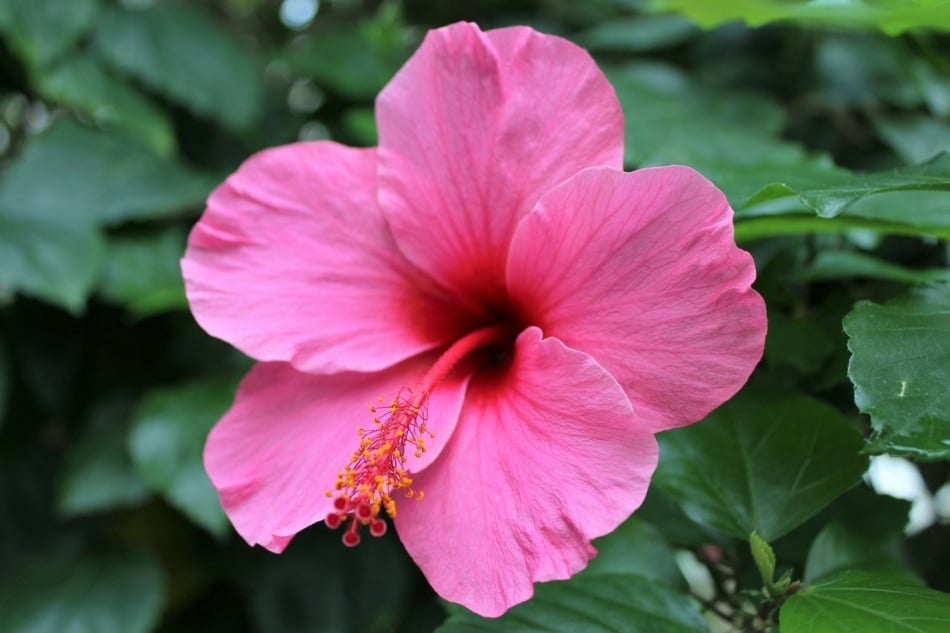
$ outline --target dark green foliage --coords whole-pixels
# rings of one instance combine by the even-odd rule
[[[292,31],[279,20],[280,0],[0,0],[0,633],[192,633],[639,631],[688,633],[711,630],[813,633],[950,630],[950,532],[940,524],[906,537],[907,503],[878,495],[860,483],[869,455],[888,454],[919,460],[931,492],[947,482],[950,439],[950,225],[950,16],[940,0],[860,2],[618,0],[451,3],[324,1],[313,23]],[[302,533],[280,557],[244,545],[228,524],[200,462],[204,437],[229,403],[249,360],[202,332],[188,313],[178,261],[207,194],[250,153],[299,139],[329,138],[353,145],[374,144],[373,97],[417,46],[426,29],[460,19],[477,20],[483,28],[526,22],[587,46],[611,79],[625,111],[627,168],[682,162],[698,169],[725,191],[735,211],[737,240],[754,255],[771,322],[765,356],[750,386],[700,424],[661,435],[662,462],[643,510],[595,544],[602,554],[574,580],[538,585],[535,599],[492,621],[440,602],[405,553],[394,532],[350,551],[320,525]],[[661,4],[685,13],[650,12]]]

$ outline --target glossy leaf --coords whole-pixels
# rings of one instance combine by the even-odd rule
[[[747,217],[756,214],[749,207],[782,198],[796,196],[805,207],[824,219],[846,214],[850,216],[872,220],[882,220],[918,226],[937,225],[945,228],[950,226],[950,214],[917,210],[913,204],[894,205],[893,210],[852,206],[868,197],[886,193],[927,191],[950,192],[950,154],[942,154],[927,162],[900,169],[882,172],[861,174],[848,174],[840,170],[823,174],[809,183],[795,184],[776,183],[769,185],[745,202],[742,216]]]
[[[708,630],[705,622],[693,603],[687,596],[651,579],[636,575],[624,574],[582,574],[568,581],[547,583],[536,585],[536,594],[529,602],[516,606],[498,619],[485,619],[455,608],[446,622],[435,633],[558,633],[615,633],[619,631],[648,631],[652,633],[700,633]]]
[[[888,34],[894,35],[911,29],[934,28],[946,30],[950,28],[950,7],[941,0],[850,0],[846,2],[820,2],[769,0],[719,0],[715,2],[702,2],[694,0],[652,0],[655,7],[681,11],[706,28],[741,19],[753,27],[776,21],[797,20],[805,22],[847,27],[877,28]]]
[[[654,482],[680,503],[688,516],[696,521],[744,539],[754,531],[770,542],[802,523],[858,481],[868,462],[858,454],[864,442],[840,413],[825,403],[805,396],[746,391],[695,425],[660,434],[661,459]]]
[[[789,599],[781,608],[780,623],[782,633],[934,633],[945,633],[950,625],[950,595],[923,586],[903,575],[890,575],[860,571],[846,571],[810,585]]]
[[[163,600],[163,581],[160,569],[154,562],[140,554],[125,552],[87,553],[78,558],[70,557],[61,558],[54,549],[47,559],[35,561],[34,566],[7,582],[0,590],[0,611],[3,615],[0,628],[3,633],[34,633],[59,632],[80,633],[149,633],[157,623]]]
[[[844,327],[849,337],[849,349],[853,353],[848,374],[855,386],[855,402],[860,410],[870,415],[874,434],[868,447],[869,452],[904,455],[921,459],[950,459],[950,336],[950,284],[941,284],[915,289],[884,305],[864,301],[857,304],[844,320]]]
[[[217,495],[203,467],[202,454],[205,438],[211,427],[230,405],[236,386],[235,380],[218,379],[213,381],[197,382],[177,388],[151,390],[140,402],[134,414],[128,444],[134,465],[148,485],[195,522],[213,534],[220,536],[226,533],[229,524],[220,506]]]
[[[111,66],[189,108],[195,113],[238,129],[248,127],[257,115],[261,104],[262,94],[258,63],[250,49],[193,3],[173,2],[158,2],[136,9],[110,9],[103,14],[95,42],[96,52]]]

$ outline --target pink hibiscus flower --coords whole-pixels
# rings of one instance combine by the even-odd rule
[[[200,326],[260,361],[242,382],[233,406],[210,433],[205,452],[206,468],[237,531],[249,542],[280,553],[297,532],[319,521],[341,528],[347,545],[386,531],[387,512],[408,551],[439,595],[491,617],[532,596],[533,582],[569,578],[596,553],[589,541],[612,531],[641,504],[658,459],[654,433],[697,421],[740,389],[761,356],[766,325],[763,300],[749,287],[755,277],[752,258],[734,245],[731,209],[721,192],[690,168],[676,166],[622,172],[622,113],[613,90],[586,52],[562,39],[519,27],[483,32],[472,24],[457,24],[433,31],[376,100],[379,147],[355,150],[330,142],[297,143],[255,154],[211,196],[182,262],[189,301]]]

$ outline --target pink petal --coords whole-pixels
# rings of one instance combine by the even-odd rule
[[[211,195],[204,215],[192,232],[182,266],[189,301],[196,319],[208,332],[227,341],[260,361],[288,361],[302,371],[319,372],[381,369],[447,340],[450,336],[443,315],[451,313],[435,296],[432,283],[402,258],[375,202],[376,151],[358,150],[327,142],[291,144],[256,154]]]
[[[470,385],[460,422],[442,456],[416,479],[426,498],[418,503],[404,504],[395,521],[401,539],[437,593],[484,616],[496,616],[533,594],[533,582],[566,578],[579,571],[596,552],[589,540],[614,530],[642,501],[658,458],[654,436],[639,427],[628,400],[614,379],[587,355],[570,349],[554,338],[541,339],[541,331],[531,327],[518,337],[512,362],[502,375],[475,377]]]
[[[650,430],[657,431],[696,422],[742,387],[762,355],[766,326],[765,308],[761,297],[749,287],[756,274],[751,256],[734,245],[731,209],[722,193],[695,171],[675,165],[626,173],[608,168],[586,170],[547,195],[519,227],[513,241],[507,269],[511,295],[528,320],[571,347],[589,353],[623,385],[638,416]]]
[[[236,530],[251,545],[258,544],[279,553],[297,532],[327,517],[332,501],[324,492],[335,484],[337,472],[347,465],[359,442],[358,428],[372,423],[368,407],[380,398],[389,399],[404,386],[413,386],[424,374],[431,356],[411,360],[379,374],[344,373],[321,377],[299,372],[286,363],[260,363],[253,368],[240,386],[234,405],[211,431],[204,452],[205,467]],[[429,400],[429,428],[436,433],[421,461],[409,462],[411,471],[418,471],[436,458],[452,433],[462,404],[468,377],[454,377],[443,382]]]
[[[516,225],[546,190],[590,165],[622,165],[623,119],[614,91],[585,50],[557,37],[543,35],[523,26],[482,33],[474,24],[460,23],[429,32],[422,46],[377,98],[376,111],[380,143],[380,202],[407,257],[447,286],[461,290],[482,303],[503,298],[504,262],[510,237]]]

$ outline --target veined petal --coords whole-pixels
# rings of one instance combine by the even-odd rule
[[[652,435],[638,425],[628,400],[617,382],[587,355],[568,348],[554,338],[541,339],[541,331],[531,327],[519,336],[510,365],[496,377],[476,376],[471,383],[457,429],[440,457],[416,479],[427,495],[421,503],[404,504],[395,522],[401,539],[437,593],[480,614],[493,617],[533,595],[533,582],[566,578],[579,571],[596,552],[589,541],[614,529],[641,504],[657,462],[657,445]]]
[[[731,211],[723,194],[700,174],[686,167],[671,166],[626,173],[607,168],[595,168],[582,172],[544,197],[515,233],[508,262],[508,283],[513,299],[533,323],[573,348],[589,353],[621,383],[645,426],[654,432],[695,422],[730,397],[744,384],[762,355],[766,328],[765,303],[751,287],[755,274],[752,256],[735,246]]]
[[[586,51],[561,38],[541,34],[522,26],[483,33],[473,24],[460,23],[429,32],[423,44],[379,96],[375,105],[380,141],[380,203],[406,256],[441,282],[482,303],[503,296],[504,264],[509,240],[516,224],[548,189],[589,165],[622,165],[623,119],[614,91]]]
[[[210,196],[206,212],[191,233],[182,268],[191,309],[200,325],[211,334],[223,339],[260,361],[288,361],[300,370],[317,373],[349,370],[372,371],[391,365],[449,339],[444,315],[451,312],[437,296],[432,282],[403,259],[378,208],[375,195],[376,151],[351,149],[329,142],[300,143],[267,150],[252,156]]]
[[[423,375],[433,358],[428,354],[377,374],[349,373],[319,376],[299,372],[287,363],[258,363],[242,382],[232,407],[211,431],[204,452],[205,467],[220,496],[221,504],[239,534],[250,544],[258,544],[279,553],[297,532],[327,517],[333,500],[324,493],[335,485],[337,473],[348,464],[361,439],[357,429],[372,425],[369,407],[381,397],[388,400],[404,386],[413,384]],[[451,435],[459,415],[468,378],[464,376],[445,380],[428,401],[428,427],[436,434],[422,460],[408,462],[411,470],[418,470],[436,458]]]

